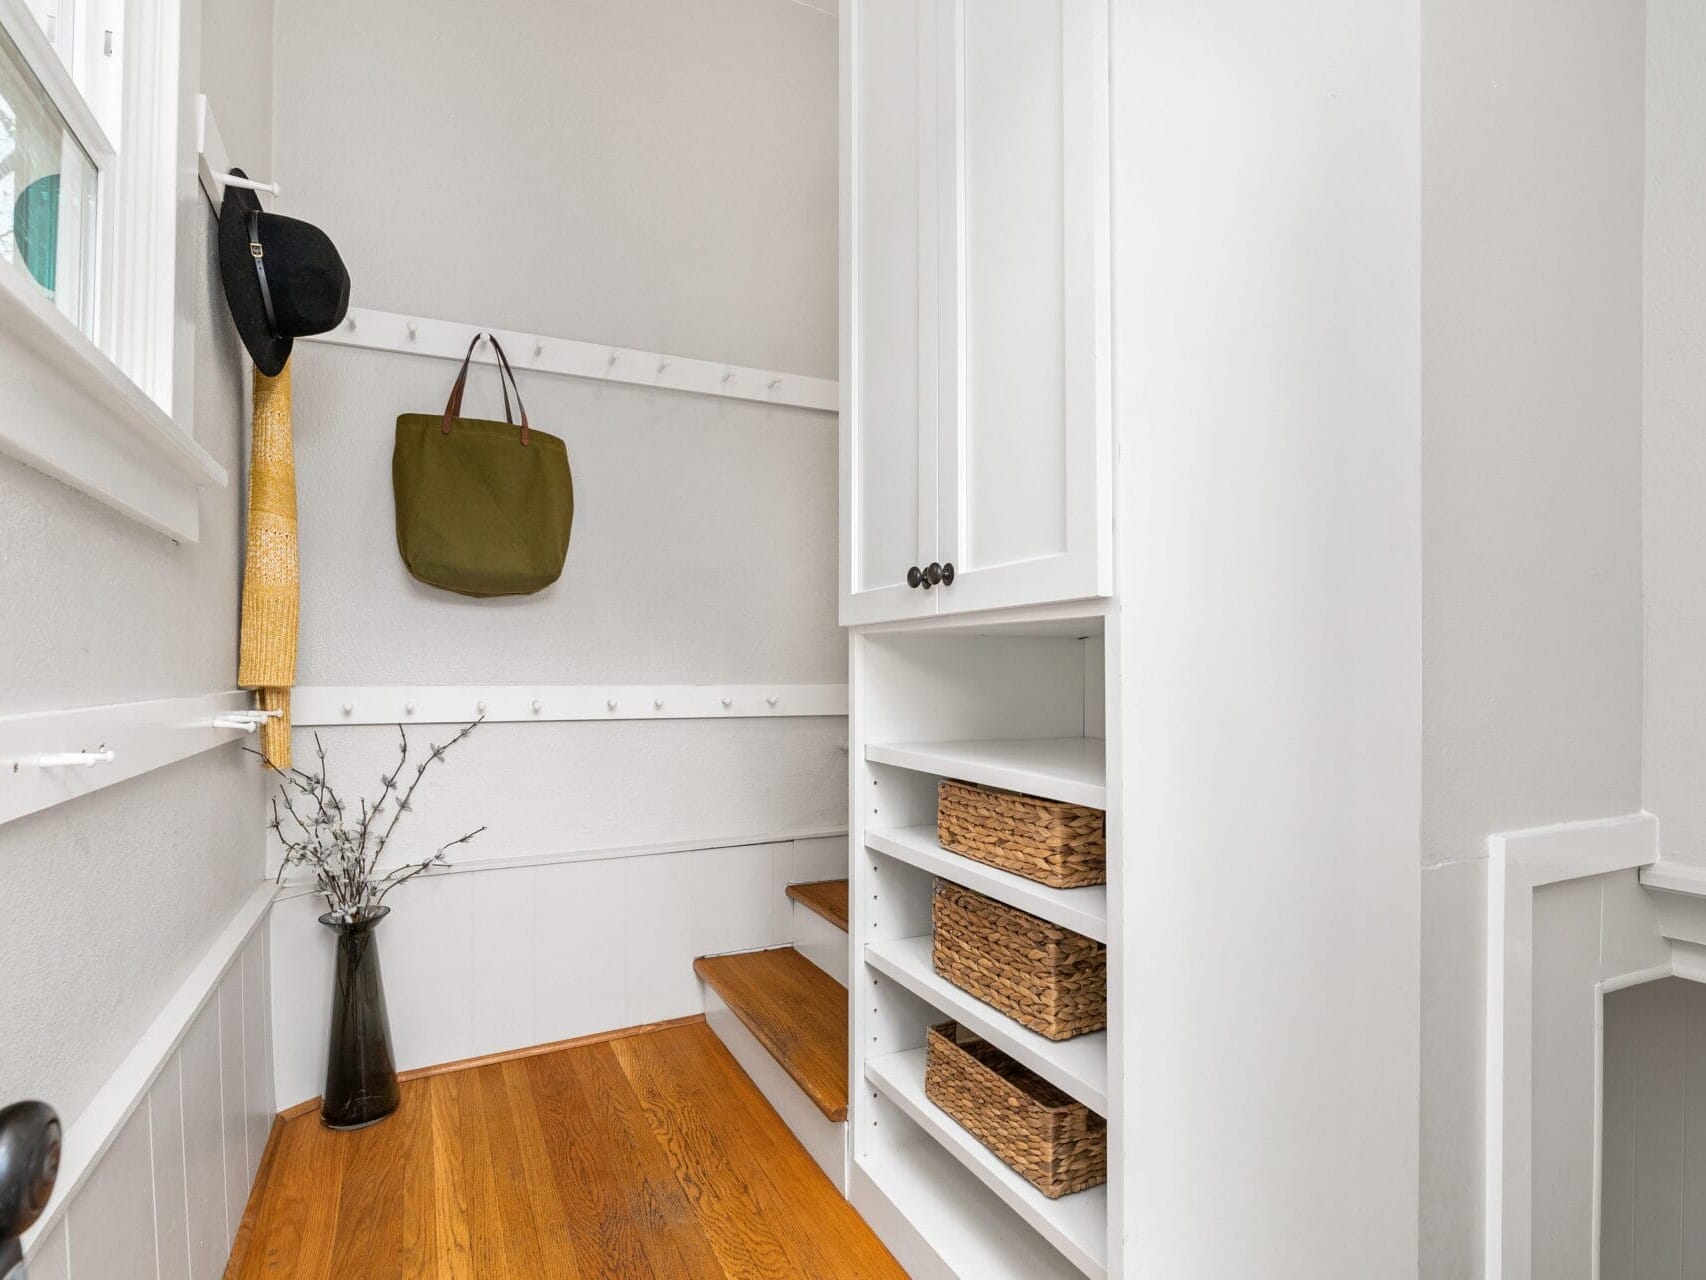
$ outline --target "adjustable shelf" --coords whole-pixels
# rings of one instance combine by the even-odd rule
[[[1016,1022],[937,975],[931,964],[931,938],[916,937],[868,944],[864,952],[867,964],[991,1043],[1034,1072],[1104,1117],[1107,1112],[1107,1035],[1101,1031],[1061,1042],[1053,1042]]]
[[[1096,737],[1051,738],[870,744],[866,748],[866,760],[1093,808],[1106,808],[1105,743]]]
[[[1055,889],[949,851],[940,845],[935,827],[929,826],[866,831],[866,847],[1100,942],[1108,941],[1107,892],[1105,885],[1068,889]]]
[[[1050,1201],[925,1096],[925,1051],[920,1048],[866,1061],[866,1080],[891,1101],[928,1135],[1085,1275],[1100,1280],[1107,1276],[1107,1190],[1106,1185]]]

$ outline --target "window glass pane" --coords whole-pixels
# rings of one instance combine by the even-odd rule
[[[92,333],[96,170],[10,39],[0,29],[0,259],[32,281],[79,328]]]

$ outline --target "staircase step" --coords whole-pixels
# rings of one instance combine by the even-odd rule
[[[847,879],[841,879],[788,885],[786,891],[789,897],[805,906],[844,932],[849,931],[849,892]]]
[[[846,1120],[848,1107],[848,994],[835,980],[791,948],[696,958],[693,968],[827,1118],[838,1123]]]

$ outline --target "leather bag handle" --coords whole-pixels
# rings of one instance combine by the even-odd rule
[[[501,346],[494,336],[488,335],[500,367],[500,386],[504,386],[504,377],[507,376],[509,387],[514,389],[517,410],[520,417],[520,441],[524,447],[530,443],[530,430],[528,417],[514,373]],[[506,421],[510,421],[509,416],[508,389],[504,394]]]
[[[471,341],[447,402],[442,421],[442,433],[449,435],[454,419],[460,416],[472,356],[481,339],[485,338],[490,341],[498,362],[506,422],[515,425],[510,406],[509,393],[514,388],[516,406],[521,416],[520,441],[525,447],[530,441],[530,430],[527,415],[515,377],[504,352],[494,336],[478,332]]]

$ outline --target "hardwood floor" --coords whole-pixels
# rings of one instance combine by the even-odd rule
[[[331,1133],[310,1113],[277,1123],[226,1280],[647,1280],[652,1277],[688,1280],[904,1280],[905,1274],[786,1128],[703,1022],[405,1081],[401,1109],[386,1122],[355,1133]]]

